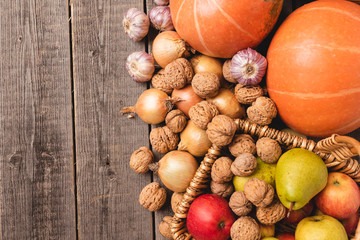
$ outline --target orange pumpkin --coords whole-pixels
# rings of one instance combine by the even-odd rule
[[[209,0],[170,0],[170,7],[173,23],[176,30],[182,38],[198,51],[208,56],[224,58],[230,58],[238,51],[245,48],[257,46],[268,34],[274,26],[281,11],[283,0]]]
[[[267,85],[269,94],[276,104],[280,115],[286,124],[295,130],[306,135],[321,137],[329,136],[333,133],[346,134],[360,127],[360,6],[349,1],[329,1],[324,0],[310,3],[296,10],[285,20],[276,33],[270,45],[267,55],[268,62]]]

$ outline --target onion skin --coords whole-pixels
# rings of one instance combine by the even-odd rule
[[[172,109],[173,105],[169,96],[164,92],[160,90],[156,89],[148,89],[143,92],[140,96],[135,106],[135,111],[138,116],[144,121],[149,124],[158,124],[164,121],[167,113]]]
[[[175,192],[184,192],[189,185],[192,179],[195,174],[198,167],[198,164],[196,160],[190,153],[182,151],[175,150],[168,153],[162,158],[160,159],[159,163],[159,167],[157,173],[165,186],[169,189]]]
[[[221,114],[225,115],[234,119],[237,118],[243,118],[245,115],[245,109],[237,100],[235,96],[230,90],[226,89],[222,88],[224,89],[220,89],[219,94],[213,98],[209,98],[206,100],[214,104],[215,104]]]
[[[194,70],[195,74],[201,72],[211,72],[217,75],[221,81],[224,80],[223,74],[222,71],[222,65],[223,65],[221,61],[215,58],[200,54],[201,55],[197,55],[191,58],[190,61]]]
[[[181,89],[174,89],[171,97],[178,109],[182,111],[188,118],[189,116],[189,111],[192,106],[202,101],[203,99],[198,96],[193,90],[192,86],[190,85],[189,85]]]
[[[185,128],[180,134],[180,142],[178,146],[178,149],[187,151],[193,155],[197,157],[201,157],[205,155],[208,151],[212,144],[210,140],[209,140],[205,130],[202,129],[198,127],[190,120],[189,120],[186,127]]]
[[[152,49],[153,55],[157,63],[163,68],[165,68],[167,64],[178,58],[185,57],[189,56],[189,52],[187,51],[187,47],[185,41],[181,39],[181,37],[174,31],[165,31],[157,35],[153,42],[153,47]]]

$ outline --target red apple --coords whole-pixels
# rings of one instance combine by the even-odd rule
[[[194,200],[189,209],[187,217],[187,227],[189,232],[195,239],[200,240],[226,240],[230,238],[230,229],[235,220],[234,214],[231,210],[227,201],[223,198],[219,196],[212,194],[205,194],[200,196]]]
[[[356,229],[359,221],[359,209],[357,212],[348,218],[341,220],[341,222],[343,225],[349,237]]]
[[[286,233],[282,233],[284,234],[280,234],[276,237],[280,240],[295,240],[295,236],[294,234]]]
[[[360,191],[358,186],[352,178],[345,174],[337,172],[329,173],[326,187],[315,197],[315,201],[317,206],[323,214],[329,215],[335,218],[339,219],[343,219],[348,218],[355,213],[358,209],[360,205]]]
[[[295,224],[299,223],[303,218],[310,216],[311,212],[312,213],[314,206],[314,204],[312,200],[311,199],[303,208],[296,210],[292,210],[290,213],[289,217],[287,217],[289,209],[287,209],[286,216],[284,219],[285,222]]]

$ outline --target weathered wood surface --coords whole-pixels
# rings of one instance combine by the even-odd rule
[[[0,239],[149,239],[164,240],[158,230],[158,226],[163,217],[172,214],[169,202],[172,192],[168,190],[168,200],[165,207],[155,213],[150,213],[138,204],[138,196],[143,187],[153,181],[161,182],[157,176],[150,173],[139,175],[130,170],[128,163],[131,153],[140,146],[149,146],[149,131],[157,126],[149,126],[137,118],[129,120],[119,112],[120,108],[135,104],[139,94],[151,86],[133,82],[126,71],[125,64],[126,56],[135,51],[146,50],[151,53],[151,43],[157,32],[152,28],[147,39],[137,43],[133,42],[124,33],[121,23],[124,12],[132,6],[148,12],[154,5],[153,0],[76,0],[68,1],[52,0],[2,0],[0,4],[0,50],[1,54],[0,83],[0,189]],[[310,0],[285,0],[283,10],[276,27],[295,9]],[[264,54],[275,31],[274,29],[257,49]],[[360,128],[349,135],[360,140]],[[156,159],[160,159],[163,155],[155,153]]]
[[[130,105],[134,105],[140,93],[147,88],[147,84],[138,84],[131,80],[125,68],[125,61],[128,55],[134,51],[145,50],[145,41],[136,44],[124,34],[121,23],[124,12],[132,6],[143,10],[143,1],[139,0],[126,1],[94,0],[72,1],[72,30],[74,81],[75,111],[76,169],[78,205],[78,230],[80,239],[153,239],[153,233],[152,214],[138,204],[139,193],[144,186],[151,182],[151,174],[137,175],[129,168],[129,159],[132,152],[139,147],[149,145],[148,140],[149,126],[137,118],[129,120],[120,114],[120,108]]]
[[[0,239],[76,239],[76,232],[74,177],[73,135],[72,130],[72,106],[69,29],[67,2],[62,0],[26,0],[22,1],[2,0],[0,4],[0,40],[1,63],[0,104],[0,192],[1,218]]]

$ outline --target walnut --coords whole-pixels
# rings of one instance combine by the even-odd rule
[[[247,134],[238,134],[240,135],[235,135],[232,141],[228,147],[231,154],[235,157],[239,156],[241,154],[246,152],[248,153],[255,154],[256,152],[256,147],[255,142],[251,136]]]
[[[274,200],[271,204],[266,207],[258,207],[256,210],[256,216],[260,223],[267,225],[275,224],[284,218],[286,213],[286,209],[281,203],[278,199],[274,199]]]
[[[244,192],[242,191],[235,191],[231,196],[229,201],[229,205],[233,212],[238,216],[244,216],[250,213],[252,209],[252,204],[246,197]]]
[[[170,86],[175,89],[180,89],[186,86],[187,84],[187,79],[183,65],[179,62],[175,61],[170,62],[165,68],[165,78],[169,85]]]
[[[160,209],[164,204],[166,199],[166,190],[160,186],[160,184],[156,182],[153,182],[144,187],[140,194],[139,199],[140,204],[144,207],[150,211],[156,211]]]
[[[176,109],[171,111],[166,115],[165,122],[167,126],[172,132],[177,133],[181,132],[185,127],[187,123],[187,119],[185,115],[181,110]]]
[[[248,216],[243,216],[239,218],[233,223],[233,224],[230,231],[231,239],[234,240],[260,240],[261,236],[261,233],[260,228],[257,222],[252,218]]]
[[[164,236],[167,239],[173,239],[172,233],[171,231],[171,227],[172,219],[174,219],[170,216],[165,216],[162,220],[159,225],[159,231],[163,237]]]
[[[241,84],[237,84],[235,88],[235,92],[234,93],[236,98],[240,103],[245,104],[250,104],[255,101],[258,97],[260,97],[264,95],[263,89],[258,85],[252,85],[242,86]]]
[[[210,185],[211,192],[224,198],[229,197],[234,191],[234,187],[232,183],[232,182],[223,183],[219,183],[212,181],[211,180]]]
[[[157,89],[161,90],[168,94],[171,94],[173,90],[173,88],[171,87],[166,79],[165,71],[166,70],[162,69],[160,71],[153,76],[151,82],[153,87]]]
[[[276,163],[282,153],[281,147],[277,141],[267,137],[261,137],[256,143],[257,154],[260,159],[267,163]]]
[[[270,98],[266,97],[258,97],[254,103],[253,101],[252,106],[250,106],[247,110],[247,114],[249,118],[251,121],[260,125],[267,125],[271,123],[272,119],[276,117],[277,113],[276,105],[275,104]]]
[[[229,82],[234,83],[239,83],[232,77],[231,72],[231,59],[227,59],[223,65],[223,68],[222,69],[224,78]]]
[[[180,204],[183,198],[184,194],[184,193],[175,192],[172,194],[171,201],[171,207],[173,211],[174,212],[175,212],[177,208]]]
[[[274,192],[274,188],[271,185],[264,181],[257,178],[251,178],[245,183],[244,188],[244,192],[246,196],[255,206],[260,207],[265,207],[269,205],[273,200],[275,191]]]
[[[235,159],[231,166],[231,171],[232,171],[234,175],[242,177],[249,176],[256,170],[257,166],[257,162],[255,156],[250,153],[242,153]]]
[[[233,136],[235,135],[236,129],[236,125],[234,121],[229,117],[225,115],[216,115],[208,125],[208,130],[207,128],[206,132],[210,141],[214,144],[220,147],[228,145],[232,140]]]
[[[220,81],[219,77],[215,74],[210,72],[198,72],[200,73],[196,73],[193,79],[191,84],[195,93],[202,98],[213,97],[214,97],[219,93],[220,85]]]
[[[194,71],[192,65],[187,59],[183,58],[179,58],[173,61],[180,63],[183,66],[185,75],[186,76],[187,84],[190,84],[194,76]]]
[[[219,114],[219,112],[216,106],[212,103],[206,101],[202,101],[192,106],[189,111],[189,116],[190,118],[196,126],[202,129],[206,129],[208,124],[215,116]]]
[[[134,170],[135,172],[140,174],[145,173],[149,171],[149,163],[150,165],[153,161],[154,157],[152,151],[147,147],[140,147],[139,149],[135,150],[132,154],[130,158],[130,168]]]
[[[226,157],[221,157],[215,161],[212,167],[211,172],[211,177],[214,182],[221,183],[229,182],[231,181],[233,177],[233,173],[232,173],[230,168],[231,168],[232,161],[230,158]]]
[[[153,147],[153,149],[160,153],[164,154],[172,150],[176,149],[179,142],[179,136],[175,133],[174,133],[166,126],[162,127],[160,127],[152,129],[150,133],[150,142]]]

